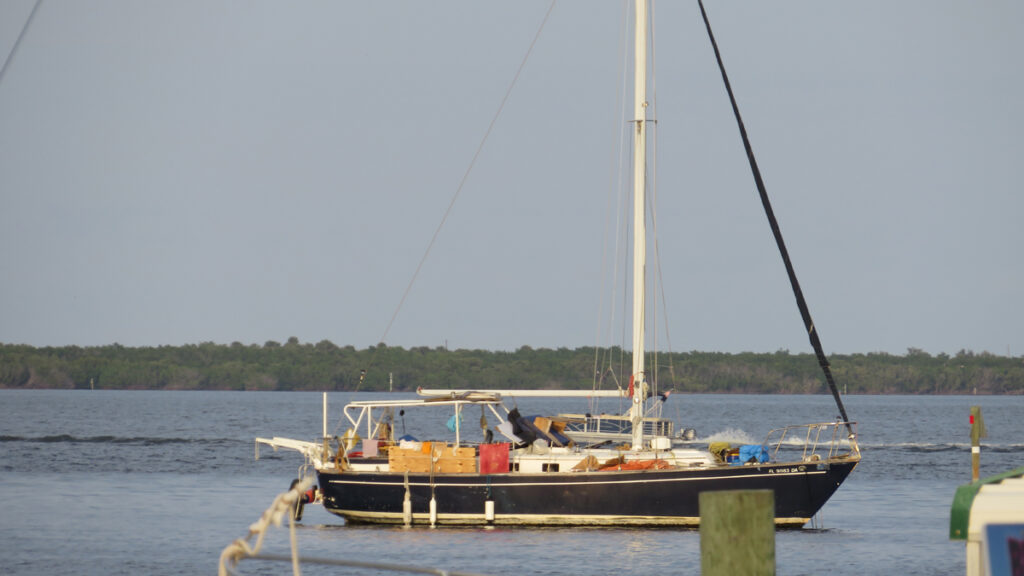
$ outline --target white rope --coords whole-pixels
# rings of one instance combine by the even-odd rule
[[[226,547],[221,554],[218,572],[219,576],[227,576],[231,574],[236,574],[235,567],[242,558],[256,556],[262,547],[263,541],[267,530],[271,525],[280,527],[284,515],[288,514],[289,524],[293,570],[294,576],[300,576],[297,542],[295,533],[294,510],[297,503],[305,491],[309,489],[313,481],[312,477],[307,477],[299,482],[294,488],[277,496],[271,505],[262,515],[260,519],[249,527],[249,532],[245,537],[237,539]],[[254,536],[255,544],[249,545]]]
[[[300,563],[375,569],[374,570],[436,575],[441,576],[482,576],[475,573],[451,571],[429,567],[313,557],[299,558],[294,516],[295,505],[312,484],[312,477],[306,477],[291,490],[277,496],[271,505],[256,523],[252,524],[247,535],[234,541],[221,552],[218,572],[219,576],[236,576],[240,574],[236,569],[240,560],[248,559],[283,562],[291,562],[295,576],[300,576]],[[260,553],[265,535],[271,525],[280,527],[285,514],[288,514],[291,546],[291,556]],[[255,536],[255,543],[250,543]]]

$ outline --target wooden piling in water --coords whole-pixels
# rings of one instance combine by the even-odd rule
[[[702,492],[699,497],[700,520],[701,576],[767,575],[775,576],[775,564],[774,493],[770,490]]]
[[[972,451],[972,482],[978,482],[980,475],[980,439],[987,437],[987,433],[984,423],[980,406],[972,406],[970,409],[970,415]]]

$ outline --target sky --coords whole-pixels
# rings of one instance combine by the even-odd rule
[[[0,342],[39,346],[162,345],[329,341],[362,348],[376,344],[498,350],[627,344],[617,208],[623,201],[624,4],[610,1],[572,0],[550,1],[275,2],[47,0],[41,3],[0,81]],[[1024,2],[1007,1],[707,2],[707,9],[774,208],[826,353],[973,352],[1024,356],[1024,196],[1020,182],[1024,125]],[[811,350],[754,184],[696,1],[655,3],[651,192],[656,208],[657,254],[648,263],[661,273],[648,309],[665,327],[648,337],[648,347],[676,351],[766,352]],[[7,60],[35,2],[31,0],[0,1],[0,61]]]

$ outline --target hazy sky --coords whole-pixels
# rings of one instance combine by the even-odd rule
[[[622,2],[579,0],[558,3],[391,330],[384,332],[550,5],[547,1],[234,2],[45,0],[0,83],[0,342],[46,346],[119,344],[134,346],[328,339],[337,344],[502,349],[622,344],[623,288],[610,289],[620,175],[616,152],[622,132]],[[707,7],[765,179],[826,352],[972,351],[1024,355],[1024,198],[1020,169],[1024,158],[1024,3],[1017,1],[709,2]],[[670,340],[661,331],[656,346],[681,351],[810,351],[809,345],[761,207],[695,1],[655,4],[658,240],[665,298],[655,314],[668,317]],[[35,0],[0,1],[0,58],[8,56]]]

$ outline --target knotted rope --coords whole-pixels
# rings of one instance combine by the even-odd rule
[[[221,553],[218,574],[224,576],[237,573],[235,569],[242,558],[257,556],[262,546],[267,530],[271,525],[280,527],[284,516],[288,515],[291,546],[291,556],[294,576],[300,576],[300,572],[294,515],[295,506],[305,491],[309,489],[313,482],[312,476],[303,479],[293,488],[287,492],[278,495],[270,506],[262,515],[260,519],[249,527],[249,532],[245,537],[237,539],[227,546]],[[255,537],[255,543],[250,546],[250,541]]]

